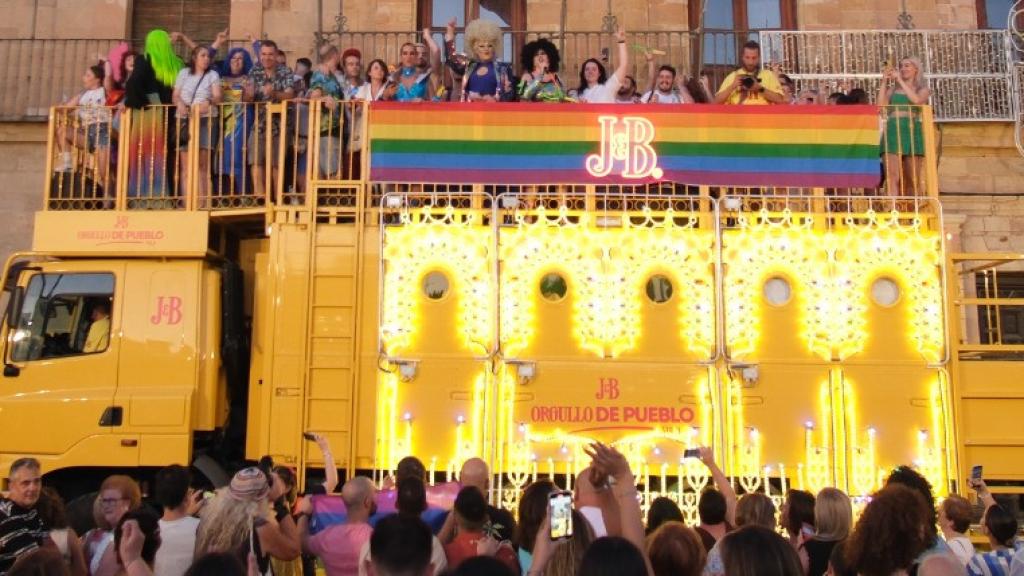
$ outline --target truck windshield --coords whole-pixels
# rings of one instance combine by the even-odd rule
[[[18,327],[13,336],[13,361],[26,361],[102,352],[108,348],[115,277],[109,273],[76,273],[72,274],[38,274],[32,277],[26,289],[23,304],[18,317]]]

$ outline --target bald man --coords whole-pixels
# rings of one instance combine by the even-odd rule
[[[309,536],[309,517],[313,511],[311,501],[304,497],[299,506],[299,528],[304,552],[315,555],[321,559],[328,576],[356,576],[359,572],[359,558],[361,550],[369,541],[373,531],[368,519],[376,512],[376,490],[371,480],[363,476],[355,476],[343,485],[341,497],[345,504],[347,516],[345,523],[331,526],[313,536]]]
[[[488,466],[482,459],[473,457],[467,460],[460,469],[459,482],[464,487],[473,487],[477,489],[488,499],[489,494],[490,474]],[[503,509],[487,504],[487,515],[492,525],[496,526],[500,540],[513,541],[513,536],[515,532],[515,521],[511,513]],[[447,544],[454,538],[455,521],[452,514],[449,514],[438,536],[442,543]]]

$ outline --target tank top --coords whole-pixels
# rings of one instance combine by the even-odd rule
[[[70,562],[69,535],[69,531],[68,527],[63,529],[54,529],[50,531],[50,538],[53,541],[65,562]]]

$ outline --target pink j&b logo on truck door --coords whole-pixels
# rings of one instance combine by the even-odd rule
[[[174,325],[179,324],[182,320],[182,298],[175,296],[158,296],[156,300],[156,308],[153,315],[150,318],[150,323],[154,325],[166,324],[167,325]]]
[[[586,168],[590,175],[599,178],[605,178],[618,169],[623,178],[632,179],[642,179],[650,177],[658,180],[664,175],[663,170],[659,167],[657,154],[651,145],[655,136],[655,130],[651,121],[643,117],[625,116],[620,119],[615,116],[600,116],[598,120],[601,126],[600,152],[586,157]]]

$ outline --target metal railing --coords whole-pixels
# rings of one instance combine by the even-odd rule
[[[5,40],[0,40],[0,121],[35,119],[41,120],[46,118],[50,106],[67,101],[70,96],[81,91],[81,78],[87,66],[97,63],[100,55],[104,55],[120,41],[113,39]]]
[[[1024,298],[1013,286],[1019,286],[1019,278],[1024,272],[1024,257],[1018,254],[976,253],[951,254],[951,284],[956,291],[951,295],[957,321],[956,346],[961,359],[992,357],[1019,358],[1024,351],[1024,331],[1021,327],[1024,323]],[[1013,276],[1017,282],[1006,282],[1008,276]]]
[[[375,182],[370,179],[369,104],[361,102],[327,103],[323,101],[295,100],[279,104],[223,103],[208,109],[194,107],[187,121],[173,106],[152,106],[142,110],[125,110],[118,107],[56,107],[51,109],[44,206],[46,210],[208,210],[215,213],[260,212],[276,207],[295,210],[314,209],[318,212],[355,214],[360,208],[375,208],[387,192],[403,192],[411,197],[456,191],[475,191],[491,198],[512,188],[497,182],[466,185],[418,182]],[[937,197],[933,124],[928,107],[880,107],[879,179],[876,186],[865,188],[805,188],[701,186],[680,182],[661,182],[637,186],[562,184],[522,187],[525,201],[547,195],[585,192],[596,197],[627,192],[648,195],[710,197],[751,194],[764,199],[822,199],[849,196],[865,197],[862,208],[877,211],[916,210],[906,198]],[[870,199],[883,195],[898,199],[884,206]],[[543,105],[538,110],[555,111]]]
[[[874,99],[884,61],[912,55],[921,57],[932,89],[936,121],[1016,121],[1020,107],[1016,99],[1012,34],[1005,30],[943,31],[772,31],[750,32],[725,30],[685,31],[630,31],[632,73],[642,91],[649,83],[642,47],[665,53],[656,55],[656,63],[675,65],[686,77],[707,73],[713,91],[738,60],[739,48],[748,38],[760,38],[765,65],[777,65],[794,79],[799,88],[809,87],[824,93],[861,87]],[[0,40],[0,120],[45,119],[48,107],[61,103],[80,90],[80,78],[86,66],[95,62],[120,40],[113,39],[72,39],[64,40]],[[524,43],[540,37],[549,38],[561,47],[563,82],[574,87],[583,61],[607,54],[610,67],[618,57],[613,38],[607,32],[591,31],[564,32],[510,31],[505,33],[505,59],[518,66],[518,51]],[[331,36],[331,42],[343,48],[360,48],[365,64],[374,57],[397,63],[401,44],[420,40],[418,32],[347,31]],[[443,44],[443,30],[434,30],[433,38]],[[460,50],[465,50],[460,30],[457,41]],[[229,45],[248,47],[240,39]]]
[[[898,65],[900,58],[917,57],[921,59],[930,88],[937,122],[964,121],[1015,121],[1018,107],[1015,97],[1014,70],[1009,32],[1004,30],[938,31],[901,30],[897,31],[762,31],[760,35],[766,65],[778,64],[794,81],[799,89],[811,88],[823,93],[863,88],[873,100],[877,93],[883,67],[888,63]]]

